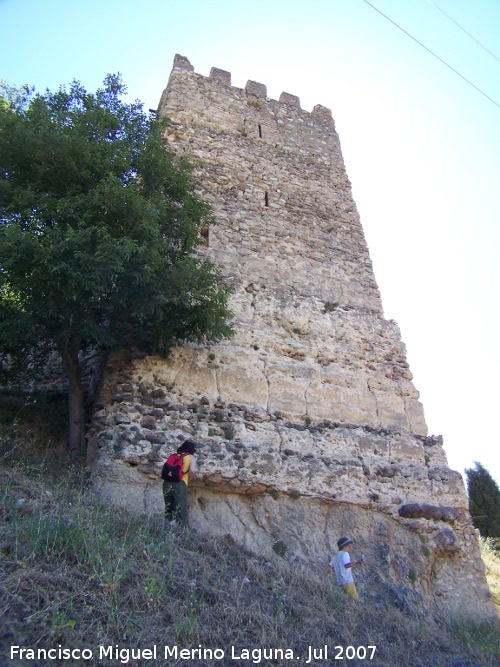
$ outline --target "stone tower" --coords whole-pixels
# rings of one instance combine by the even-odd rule
[[[203,232],[207,251],[234,285],[233,305],[235,337],[221,342],[177,347],[167,361],[155,357],[111,358],[103,378],[99,410],[94,417],[90,438],[94,485],[106,500],[143,511],[162,512],[160,473],[162,462],[184,436],[198,441],[200,475],[190,486],[190,525],[213,534],[230,534],[249,549],[271,552],[277,542],[290,560],[321,570],[342,534],[355,539],[355,550],[367,554],[367,564],[357,579],[364,596],[383,594],[396,603],[431,612],[468,613],[483,616],[491,613],[477,537],[467,512],[467,501],[462,478],[448,467],[440,438],[429,437],[397,324],[384,319],[380,298],[330,110],[318,105],[309,113],[301,109],[298,97],[284,92],[278,102],[267,97],[266,86],[249,80],[244,90],[231,86],[231,73],[213,68],[209,78],[195,73],[188,60],[178,55],[158,110],[170,119],[165,138],[174,154],[187,155],[194,162],[201,195],[212,203],[219,225]]]

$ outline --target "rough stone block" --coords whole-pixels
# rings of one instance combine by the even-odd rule
[[[210,78],[214,79],[219,83],[229,86],[231,85],[231,73],[227,71],[213,67],[210,72]]]
[[[245,89],[246,93],[259,97],[263,98],[267,97],[267,87],[263,84],[254,81],[248,80],[246,84]]]
[[[294,95],[284,92],[282,92],[279,99],[280,102],[300,109],[300,100],[298,96]]]
[[[312,114],[325,120],[329,120],[332,121],[332,113],[330,109],[321,105],[315,105],[315,106],[312,111]]]
[[[176,54],[174,58],[173,68],[183,70],[189,72],[194,72],[194,68],[186,57]]]

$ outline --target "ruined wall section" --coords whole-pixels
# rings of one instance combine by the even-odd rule
[[[169,118],[166,137],[174,152],[188,156],[197,164],[196,174],[202,196],[212,203],[219,224],[210,233],[207,251],[237,288],[232,300],[237,336],[214,352],[223,357],[217,384],[220,396],[273,411],[278,410],[293,418],[329,419],[375,426],[401,427],[424,436],[428,432],[397,324],[383,319],[380,297],[330,111],[319,105],[310,114],[300,108],[299,98],[284,92],[278,101],[267,98],[265,86],[249,80],[245,90],[231,86],[229,73],[214,68],[209,78],[195,73],[187,59],[178,56],[158,110]]]
[[[143,512],[163,511],[160,476],[163,461],[187,436],[197,441],[199,473],[190,485],[190,525],[197,530],[229,535],[250,549],[271,554],[276,540],[287,546],[287,558],[305,565],[311,573],[320,573],[340,534],[356,535],[356,549],[367,554],[367,568],[360,568],[358,584],[364,598],[381,596],[412,611],[486,616],[491,613],[476,532],[468,514],[465,487],[459,474],[449,470],[440,437],[429,436],[397,324],[384,319],[379,294],[330,112],[319,105],[311,114],[302,110],[297,97],[284,93],[278,102],[267,97],[264,85],[249,81],[244,90],[230,86],[230,73],[213,69],[210,78],[196,74],[187,59],[178,56],[159,109],[171,120],[165,135],[174,153],[194,160],[201,195],[212,203],[219,224],[209,231],[207,251],[235,286],[232,304],[236,334],[231,340],[175,348],[168,360],[147,356],[112,355],[103,376],[97,408],[89,434],[89,455],[94,487],[104,500]]]
[[[286,419],[279,413],[226,401],[193,396],[193,388],[205,372],[208,377],[218,361],[209,359],[209,348],[187,347],[173,365],[154,357],[137,358],[113,357],[109,362],[101,393],[101,408],[95,415],[89,438],[94,458],[93,485],[104,501],[144,513],[163,513],[160,474],[163,461],[188,436],[198,443],[199,474],[190,484],[189,520],[192,528],[215,535],[228,535],[251,550],[271,554],[276,541],[287,547],[287,559],[307,567],[312,576],[321,576],[327,555],[334,553],[339,534],[355,535],[357,553],[365,552],[368,565],[358,573],[358,587],[365,598],[383,599],[415,613],[468,615],[480,618],[492,616],[476,532],[467,511],[467,501],[461,476],[448,468],[440,438],[411,435],[403,429],[384,429],[325,420],[308,425]],[[198,369],[192,372],[191,353],[197,352]]]
[[[295,96],[284,97],[295,104],[280,102],[265,97],[265,86],[249,82],[246,91],[226,84],[231,75],[205,77],[175,65],[158,110],[171,121],[166,136],[173,149],[189,156],[199,167],[196,173],[203,196],[213,204],[219,224],[211,233],[209,248],[226,275],[234,277],[238,282],[263,283],[268,291],[292,290],[297,297],[315,297],[334,306],[365,309],[381,314],[380,298],[358,214],[353,200],[333,120],[324,108],[312,113],[303,112]]]

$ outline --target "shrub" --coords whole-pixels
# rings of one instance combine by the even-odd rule
[[[287,546],[283,541],[279,540],[278,540],[273,543],[272,548],[275,553],[281,557],[284,558],[286,554],[287,550]]]

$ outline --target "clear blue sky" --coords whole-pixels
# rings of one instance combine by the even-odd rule
[[[231,0],[141,0],[86,0],[82,2],[63,0],[0,0],[3,57],[0,76],[12,85],[33,84],[39,92],[78,79],[90,90],[95,90],[108,72],[121,72],[132,96],[143,101],[146,108],[156,108],[176,52],[188,57],[198,73],[208,75],[212,66],[232,71],[232,84],[243,88],[248,78],[267,84],[269,97],[278,98],[282,90],[299,96],[306,111],[319,103],[332,109],[382,297],[386,317],[398,321],[431,433],[443,435],[450,466],[461,472],[478,460],[500,481],[499,433],[495,415],[500,414],[500,308],[499,304],[500,198],[500,2],[489,0],[370,0],[375,6],[480,88],[490,101],[361,0]],[[437,8],[441,8],[496,56],[490,55]]]

